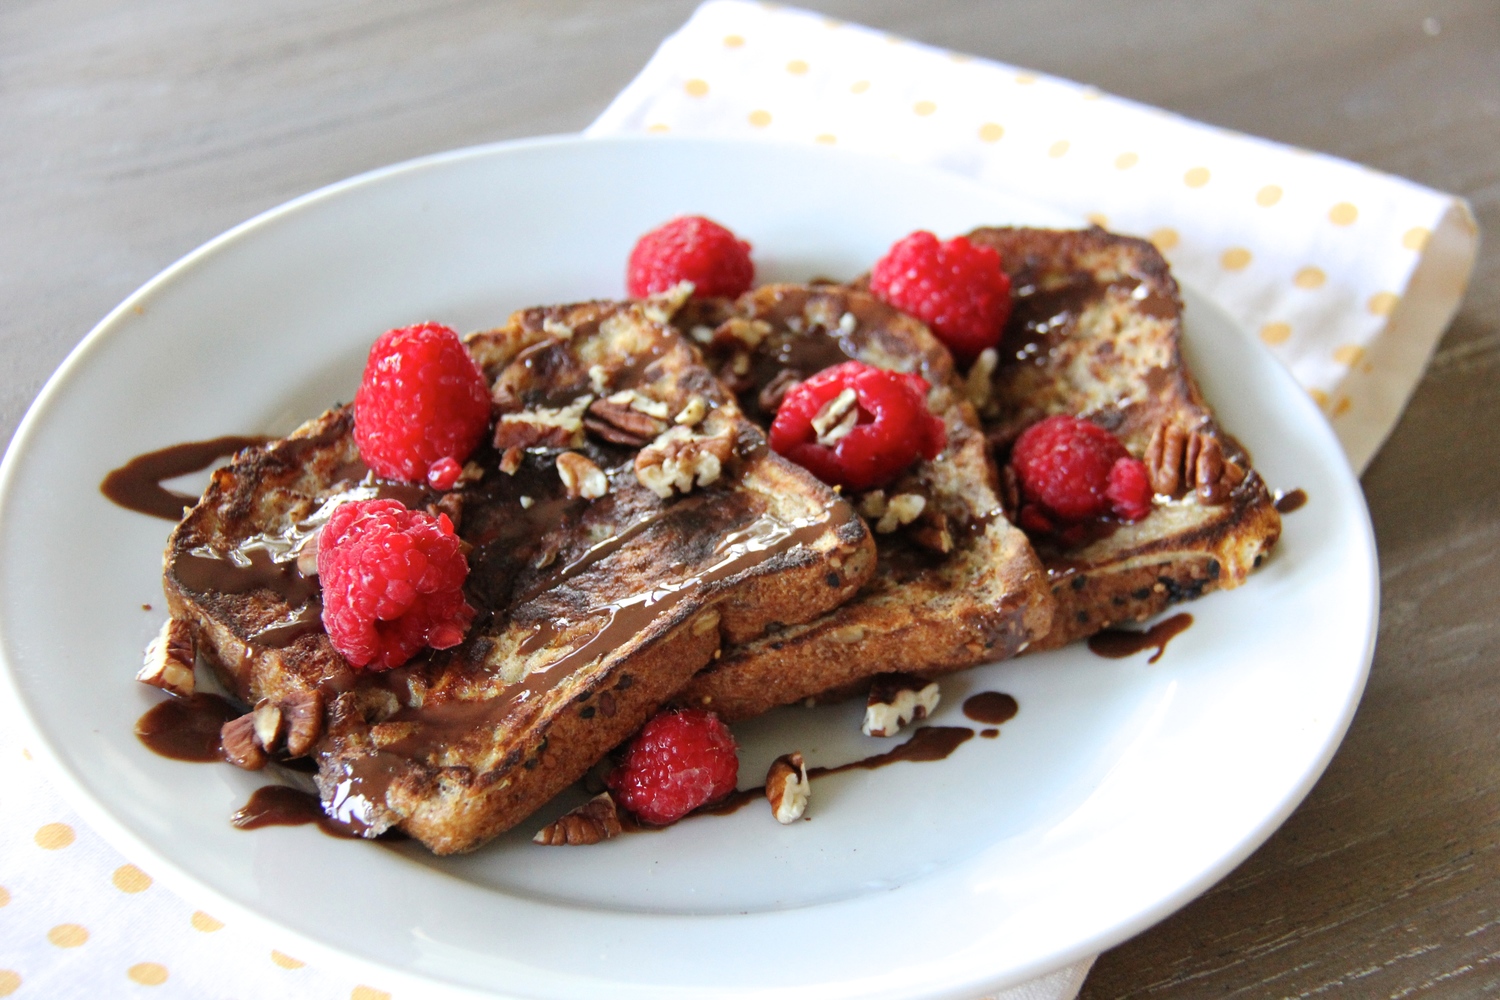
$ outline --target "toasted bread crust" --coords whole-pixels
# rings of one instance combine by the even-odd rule
[[[569,495],[554,465],[560,446],[525,449],[511,474],[498,471],[499,453],[485,448],[474,457],[484,476],[446,495],[367,479],[352,439],[349,407],[329,412],[286,439],[243,454],[215,475],[202,500],[175,530],[166,553],[165,582],[172,614],[190,620],[226,685],[247,704],[317,689],[328,705],[324,734],[314,750],[326,810],[368,836],[397,826],[441,854],[467,850],[520,821],[634,731],[729,639],[753,638],[771,624],[813,617],[852,595],[874,569],[873,541],[855,513],[834,493],[765,448],[763,438],[680,338],[662,324],[661,304],[588,303],[519,313],[506,327],[470,338],[470,349],[496,387],[497,405],[523,422],[604,392],[636,391],[649,407],[677,415],[696,397],[704,410],[692,436],[734,442],[722,471],[686,495],[662,498],[642,484],[633,466],[640,451],[569,429],[571,449],[605,473],[610,492],[596,500]],[[481,613],[463,644],[384,673],[354,672],[332,647],[316,619],[316,585],[300,577],[286,551],[329,498],[360,496],[394,492],[412,507],[427,504],[452,516],[471,549],[468,594]]]
[[[738,392],[744,409],[766,424],[775,414],[759,397],[786,371],[802,377],[852,357],[876,366],[921,374],[932,386],[928,406],[944,420],[949,443],[937,460],[919,462],[882,493],[882,498],[906,493],[924,498],[923,518],[887,534],[876,534],[879,569],[854,599],[803,625],[786,624],[764,637],[726,649],[721,659],[694,677],[676,700],[713,710],[733,721],[837,689],[853,691],[875,674],[902,671],[932,676],[1009,657],[1048,631],[1052,607],[1043,572],[1024,536],[1008,522],[997,495],[995,470],[972,407],[962,397],[949,354],[923,324],[863,292],[839,286],[768,285],[748,293],[735,303],[699,303],[682,321],[694,325],[710,366]],[[918,531],[932,538],[939,525],[952,541],[950,551],[939,552],[914,540]]]
[[[1181,355],[1181,295],[1161,254],[1147,241],[1114,235],[1097,228],[1076,231],[986,227],[969,234],[970,241],[997,249],[1012,280],[1015,308],[1005,332],[988,399],[980,409],[981,421],[1002,467],[1016,436],[1034,421],[1058,412],[1086,417],[1113,431],[1135,458],[1145,457],[1159,428],[1170,425],[1214,442],[1245,476],[1212,503],[1190,490],[1155,508],[1142,522],[1125,525],[1076,549],[1061,551],[1043,538],[1037,544],[1057,606],[1052,631],[1032,649],[1052,649],[1122,622],[1143,620],[1177,601],[1238,585],[1263,561],[1279,537],[1280,520],[1268,491],[1242,446],[1218,425]]]

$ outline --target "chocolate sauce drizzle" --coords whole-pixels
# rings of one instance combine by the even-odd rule
[[[161,485],[164,480],[203,470],[219,459],[233,454],[244,448],[264,443],[270,439],[259,436],[225,436],[208,440],[182,443],[138,456],[108,474],[100,484],[100,491],[112,502],[126,509],[176,522],[182,518],[184,508],[193,506],[198,498],[172,491]]]
[[[872,770],[905,761],[920,763],[946,759],[960,746],[975,736],[975,731],[969,727],[927,726],[918,729],[905,741],[889,751],[837,766],[808,768],[807,774],[812,779],[857,769]],[[975,720],[998,726],[1016,715],[1019,706],[1012,696],[997,692],[982,692],[967,699],[964,705],[965,715]],[[758,799],[764,799],[766,789],[760,786],[737,790],[724,799],[696,810],[692,815],[727,815]],[[998,728],[989,728],[978,735],[993,739],[999,732]]]
[[[1157,651],[1148,659],[1147,663],[1155,663],[1161,658],[1169,641],[1192,625],[1193,617],[1189,613],[1181,612],[1155,624],[1147,630],[1106,629],[1088,638],[1088,648],[1097,655],[1108,658],[1124,658],[1153,647]]]
[[[155,705],[141,716],[135,726],[135,734],[142,744],[158,755],[171,759],[190,762],[210,762],[222,760],[220,752],[220,732],[223,725],[241,715],[241,710],[224,698],[210,693],[196,693],[185,698],[172,698]]]
[[[359,830],[336,820],[326,814],[318,797],[300,789],[282,785],[268,785],[255,790],[246,804],[231,815],[230,823],[238,829],[251,830],[272,826],[292,826],[315,824],[325,834],[344,839],[362,839]]]
[[[1279,513],[1286,514],[1298,510],[1307,503],[1308,495],[1301,487],[1278,496],[1274,503],[1275,508]]]

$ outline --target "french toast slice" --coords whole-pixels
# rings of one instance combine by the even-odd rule
[[[1152,244],[1093,228],[1081,231],[984,227],[969,234],[970,242],[996,248],[1011,279],[1014,304],[991,377],[972,371],[969,381],[983,427],[1007,482],[1007,507],[1014,512],[1017,499],[1007,464],[1010,447],[1023,429],[1043,417],[1060,413],[1086,418],[1113,432],[1133,456],[1145,461],[1157,499],[1149,515],[1135,523],[1105,524],[1071,547],[1046,534],[1032,534],[1057,605],[1052,631],[1031,649],[1052,649],[1119,623],[1144,620],[1175,602],[1240,585],[1265,558],[1279,537],[1281,521],[1265,484],[1241,444],[1219,426],[1184,361],[1181,350],[1181,297],[1164,259]]]
[[[795,623],[817,616],[852,596],[875,569],[873,540],[852,506],[809,474],[769,451],[760,432],[665,319],[671,304],[598,302],[520,311],[503,328],[468,337],[469,349],[491,383],[497,416],[493,441],[472,457],[458,486],[448,493],[378,481],[366,471],[352,436],[352,408],[333,409],[284,439],[243,453],[215,474],[203,497],[173,532],[165,556],[165,586],[172,615],[187,620],[227,688],[246,703],[280,706],[286,718],[315,716],[311,754],[326,812],[365,837],[397,827],[440,854],[466,851],[519,822],[622,742],[728,642],[750,641],[773,623]],[[305,541],[339,502],[378,494],[449,514],[470,549],[466,595],[479,614],[462,644],[384,672],[355,671],[333,648],[321,627],[317,585]]]
[[[936,460],[921,460],[888,487],[850,498],[876,528],[878,570],[854,599],[804,624],[786,623],[762,637],[734,645],[686,685],[677,702],[711,709],[733,721],[811,697],[858,691],[876,674],[898,672],[932,676],[1012,656],[1048,631],[1052,605],[1044,573],[1024,536],[1001,511],[995,471],[974,413],[955,378],[951,356],[925,325],[859,290],[829,285],[764,285],[733,301],[693,300],[674,320],[699,342],[710,367],[737,393],[743,410],[763,427],[769,425],[789,384],[851,358],[879,367],[919,374],[930,383],[929,408],[945,422],[948,444]]]

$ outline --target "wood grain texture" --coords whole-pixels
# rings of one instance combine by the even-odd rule
[[[422,153],[497,139],[578,129],[589,122],[693,8],[693,0],[345,0],[211,4],[195,0],[9,0],[0,7],[0,426],[7,438],[49,373],[107,309],[175,258],[238,221],[323,183]],[[1347,740],[1312,795],[1258,853],[1187,909],[1100,958],[1083,997],[1468,997],[1500,992],[1500,436],[1500,248],[1486,243],[1473,289],[1399,428],[1364,479],[1378,535],[1385,593],[1379,644],[1368,691]],[[1134,3],[808,0],[806,6],[931,42],[1073,78],[1207,121],[1346,157],[1470,197],[1486,234],[1500,233],[1500,14],[1493,1],[1299,0],[1247,3],[1140,0]]]

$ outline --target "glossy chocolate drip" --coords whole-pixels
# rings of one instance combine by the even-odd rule
[[[1169,641],[1193,624],[1192,614],[1180,612],[1143,631],[1120,629],[1107,629],[1088,638],[1088,648],[1097,655],[1108,658],[1124,658],[1153,647],[1157,651],[1149,658],[1148,663],[1155,663],[1161,658]]]
[[[358,838],[362,835],[356,830],[331,818],[325,813],[317,796],[289,786],[269,785],[256,790],[244,806],[232,814],[230,823],[238,829],[251,830],[272,826],[292,826],[316,824],[323,833],[340,838]]]
[[[210,693],[196,693],[185,698],[173,698],[155,705],[141,716],[135,725],[135,734],[142,744],[158,755],[176,760],[194,762],[220,761],[220,731],[224,724],[240,716],[242,712],[225,698]]]
[[[1277,497],[1274,504],[1275,508],[1279,513],[1286,514],[1297,510],[1304,506],[1308,499],[1307,493],[1300,487]]]
[[[809,768],[807,774],[810,779],[857,769],[872,770],[905,761],[917,763],[938,761],[948,757],[961,745],[973,737],[975,731],[967,727],[926,726],[917,730],[904,742],[892,750],[838,766]],[[736,811],[751,802],[765,797],[764,785],[735,791],[725,798],[696,810],[694,814],[725,815]]]
[[[1018,711],[1018,702],[1011,696],[1000,692],[984,691],[971,696],[964,701],[962,709],[965,716],[977,722],[992,726],[998,726],[1014,717]]]
[[[164,480],[203,470],[219,459],[233,454],[244,448],[264,443],[270,439],[258,436],[225,436],[209,440],[183,443],[138,456],[108,474],[100,484],[100,491],[114,503],[126,509],[176,522],[182,518],[184,508],[194,506],[198,497],[172,492],[161,485]]]
[[[205,549],[179,553],[173,561],[172,572],[180,583],[189,590],[201,593],[222,593],[241,594],[264,588],[274,592],[291,607],[296,608],[304,605],[320,591],[316,579],[304,577],[297,569],[294,561],[276,562],[270,552],[262,548],[235,550],[243,562],[217,557]]]

